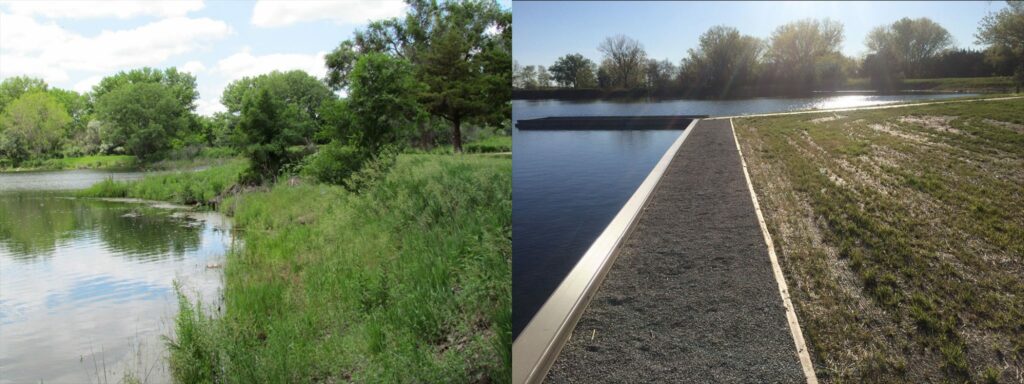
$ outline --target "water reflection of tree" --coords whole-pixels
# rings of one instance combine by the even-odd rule
[[[190,226],[181,218],[172,217],[167,211],[136,205],[98,201],[79,200],[54,197],[41,197],[24,194],[0,195],[0,244],[17,260],[28,261],[52,255],[58,243],[62,241],[85,242],[95,239],[101,240],[103,248],[130,259],[149,261],[181,256],[186,252],[197,249],[201,241],[201,226]]]
[[[102,223],[97,229],[100,237],[106,246],[117,254],[133,260],[148,261],[162,260],[170,257],[181,258],[184,253],[198,249],[201,241],[202,225],[187,225],[185,219],[172,217],[166,211],[140,206],[133,206],[128,209],[109,209],[99,210]]]
[[[52,198],[40,198],[26,194],[5,194],[0,197],[0,244],[13,255],[16,260],[29,259],[52,254],[57,242],[70,236],[76,227],[76,215],[69,214],[73,203],[69,200]]]

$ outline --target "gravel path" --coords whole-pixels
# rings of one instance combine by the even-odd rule
[[[700,121],[673,159],[618,258],[547,377],[548,383],[645,382],[771,382],[796,383],[804,380],[762,234],[758,224],[728,120]]]

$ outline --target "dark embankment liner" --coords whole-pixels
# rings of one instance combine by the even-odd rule
[[[707,115],[664,115],[660,116],[585,116],[563,117],[549,117],[536,119],[520,120],[516,123],[516,127],[521,130],[681,130],[686,128],[693,119],[707,117]]]

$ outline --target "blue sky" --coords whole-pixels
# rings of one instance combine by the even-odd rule
[[[766,39],[777,26],[792,21],[807,18],[829,18],[842,22],[846,30],[842,52],[855,58],[865,53],[864,40],[869,31],[876,26],[890,23],[903,17],[927,17],[945,27],[952,35],[957,47],[976,47],[973,36],[981,19],[989,12],[994,12],[1007,6],[1003,1],[947,2],[648,2],[545,2],[515,1],[513,5],[513,57],[522,65],[551,65],[558,57],[570,53],[580,53],[598,62],[601,56],[595,47],[607,36],[622,34],[640,40],[650,58],[668,59],[677,64],[685,56],[688,49],[696,47],[699,35],[714,25],[726,25],[738,28],[742,33]]]
[[[196,75],[200,97],[196,107],[199,113],[208,114],[225,109],[218,101],[223,89],[230,81],[275,70],[301,69],[322,78],[326,71],[322,57],[370,21],[404,14],[406,6],[401,1],[385,0],[297,1],[211,1],[193,0],[171,1],[28,1],[0,1],[0,79],[18,75],[41,77],[52,86],[86,92],[103,77],[125,70],[147,66],[162,68],[173,66]],[[510,3],[504,0],[500,4],[509,7]]]

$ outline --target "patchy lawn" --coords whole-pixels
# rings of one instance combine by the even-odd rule
[[[734,119],[735,128],[807,338],[818,376],[825,382],[1024,382],[1024,99],[847,112]]]

